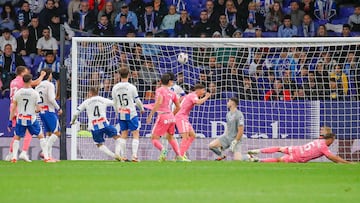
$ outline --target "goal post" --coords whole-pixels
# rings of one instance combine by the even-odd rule
[[[358,160],[360,147],[358,142],[360,114],[359,102],[360,72],[360,38],[190,38],[124,38],[102,37],[73,37],[72,42],[71,93],[71,112],[75,112],[77,107],[86,97],[89,87],[96,86],[100,88],[100,95],[110,98],[109,90],[120,80],[117,71],[120,67],[128,67],[131,71],[131,80],[138,89],[141,100],[145,103],[152,103],[160,75],[169,71],[175,74],[179,85],[187,92],[191,92],[191,87],[197,83],[203,83],[213,95],[205,104],[195,107],[191,113],[190,120],[199,139],[190,147],[189,158],[196,160],[209,160],[215,157],[208,149],[208,143],[225,132],[226,103],[229,98],[234,96],[240,99],[239,109],[245,114],[245,129],[242,149],[244,153],[249,149],[277,145],[282,146],[303,144],[319,136],[321,126],[328,125],[337,135],[337,141],[331,146],[331,150],[348,159]],[[87,117],[83,112],[79,117],[79,123],[71,127],[71,160],[84,159],[90,160],[107,159],[96,148],[90,136],[86,133]],[[139,155],[141,160],[155,160],[160,153],[151,145],[149,138],[152,125],[144,123],[148,112],[139,116],[141,122]],[[187,53],[189,58],[187,63],[183,64],[177,61],[178,53]],[[111,123],[116,125],[116,115],[110,107],[108,116]],[[109,137],[105,142],[113,151],[113,142]],[[127,151],[131,153],[131,142],[127,141]]]

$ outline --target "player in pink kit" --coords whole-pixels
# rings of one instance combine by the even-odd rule
[[[13,98],[16,92],[22,88],[24,87],[23,76],[29,73],[29,71],[27,67],[23,66],[18,66],[16,69],[16,78],[13,79],[10,84],[10,102],[11,102],[10,106],[10,110],[12,109],[13,105]],[[19,156],[20,159],[22,159],[27,162],[31,162],[31,161],[28,157],[27,152],[29,148],[32,138],[31,134],[27,132],[24,138],[23,144],[22,151]],[[42,71],[38,79],[31,82],[31,86],[33,87],[38,85],[42,80],[46,73]],[[10,144],[9,153],[6,157],[5,160],[10,161],[12,154],[13,150],[12,145],[13,147],[14,138],[13,138]],[[12,119],[12,123],[7,124],[12,127],[15,127],[16,123],[16,117],[17,113],[15,113],[15,117]]]
[[[255,161],[266,162],[274,162],[297,163],[305,163],[309,161],[320,157],[325,155],[328,159],[336,163],[352,163],[342,159],[342,158],[331,153],[328,147],[334,142],[335,138],[335,133],[329,133],[325,134],[321,134],[320,138],[301,146],[277,147],[272,147],[248,151],[248,154],[252,155],[262,153],[273,153],[280,152],[286,154],[279,158],[273,158],[259,159],[261,160],[254,159]]]
[[[187,151],[194,140],[196,135],[194,130],[192,126],[189,121],[189,116],[190,112],[194,106],[195,105],[200,105],[204,103],[211,95],[210,93],[206,93],[206,91],[205,86],[201,84],[198,84],[194,86],[194,92],[191,93],[185,96],[184,97],[181,103],[181,107],[179,111],[175,116],[177,129],[180,134],[182,138],[182,140],[180,146],[180,156],[183,156],[185,160],[189,161],[185,155],[186,151]],[[200,100],[199,97],[204,97]]]
[[[177,156],[176,159],[179,161],[183,161],[184,159],[180,154],[179,146],[175,140],[174,136],[175,130],[175,118],[174,114],[178,112],[180,108],[180,105],[177,97],[175,93],[168,89],[173,83],[169,74],[164,74],[161,78],[161,82],[162,86],[156,90],[155,97],[155,103],[150,112],[146,120],[147,125],[151,122],[153,116],[157,111],[157,118],[152,130],[152,142],[155,147],[161,151],[161,154],[158,161],[165,161],[167,154],[167,149],[164,148],[160,141],[160,137],[166,135],[168,141],[172,147]],[[171,100],[175,105],[175,109],[173,113],[170,108]]]

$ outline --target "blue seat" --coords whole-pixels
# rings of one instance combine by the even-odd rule
[[[333,24],[346,24],[348,22],[348,18],[346,17],[347,18],[335,19],[330,22]]]
[[[31,57],[27,56],[22,56],[22,58],[24,61],[26,66],[31,69],[32,67],[33,66]]]
[[[262,35],[264,37],[277,37],[277,32],[263,32]]]
[[[340,7],[339,12],[339,18],[346,18],[353,14],[354,12],[354,7],[352,6],[342,6],[344,7]]]

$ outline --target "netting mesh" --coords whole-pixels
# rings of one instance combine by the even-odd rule
[[[121,79],[117,69],[125,66],[131,69],[131,82],[138,88],[139,94],[144,103],[152,103],[161,73],[172,72],[178,77],[176,83],[188,94],[194,84],[202,82],[213,95],[206,103],[193,109],[190,120],[199,138],[189,150],[189,159],[213,159],[213,155],[209,152],[207,144],[213,139],[223,134],[225,127],[226,103],[229,98],[234,96],[242,100],[239,107],[245,117],[245,133],[242,149],[244,153],[249,149],[277,145],[281,146],[302,144],[319,136],[320,126],[329,125],[337,135],[338,141],[331,147],[332,151],[348,159],[359,160],[359,144],[355,141],[358,139],[360,114],[358,106],[360,79],[359,54],[359,39],[355,38],[351,41],[341,41],[318,39],[303,40],[281,43],[280,41],[262,40],[248,42],[244,40],[222,42],[216,39],[211,42],[199,40],[189,42],[185,39],[169,41],[157,39],[151,42],[122,39],[115,39],[110,42],[104,42],[100,37],[98,41],[79,41],[75,43],[77,53],[72,53],[72,73],[76,72],[71,84],[76,90],[71,101],[77,105],[87,97],[87,92],[91,86],[100,87],[100,95],[111,99],[111,89]],[[77,159],[106,159],[100,152],[98,152],[90,137],[77,135]],[[157,159],[159,152],[152,146],[148,138],[140,139],[139,159]],[[149,138],[152,125],[145,125],[146,115],[140,115],[141,124],[140,135]],[[178,53],[188,53],[189,61],[183,65],[177,61]],[[87,118],[84,112],[79,118],[81,124],[76,130],[86,130]],[[111,107],[108,116],[112,124],[116,124],[116,115]],[[112,140],[108,139],[106,143],[112,147]]]

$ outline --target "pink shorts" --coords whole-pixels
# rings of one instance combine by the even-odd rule
[[[176,121],[176,125],[177,129],[180,134],[185,133],[187,133],[193,131],[193,128],[189,121],[186,119],[178,119],[177,117]]]
[[[164,113],[158,115],[155,123],[152,130],[152,135],[161,136],[168,134],[169,134],[173,135],[175,132],[175,118],[173,114],[174,113]]]
[[[283,162],[290,163],[295,163],[300,162],[300,161],[293,152],[292,148],[291,147],[287,147],[283,152],[285,155],[281,157],[281,159]]]

